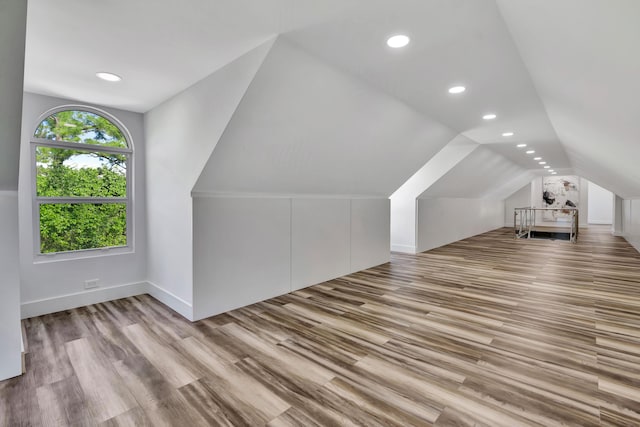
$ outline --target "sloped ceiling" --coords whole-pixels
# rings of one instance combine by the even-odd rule
[[[191,190],[210,156],[263,62],[269,53],[274,40],[270,40],[251,50],[214,73],[145,114],[145,135],[148,142],[147,152],[148,170],[154,175],[160,175],[169,180],[167,185],[179,187],[186,194]],[[160,193],[165,189],[157,188]]]
[[[514,145],[524,142],[560,173],[577,173],[625,197],[640,197],[640,169],[633,164],[640,156],[640,126],[638,106],[640,56],[635,54],[640,44],[640,1],[632,0],[369,0],[194,0],[182,5],[166,0],[89,2],[30,0],[28,19],[25,88],[30,91],[136,111],[147,111],[275,35],[282,36],[234,116],[198,184],[206,191],[245,191],[391,194],[443,145],[459,132],[487,149],[527,171],[542,171],[541,167]],[[404,49],[393,50],[384,44],[388,36],[399,33],[410,35],[412,42]],[[125,77],[116,86],[95,79],[95,71],[112,71]],[[468,88],[462,96],[450,96],[446,88],[461,83]],[[497,113],[497,120],[482,121],[483,113]],[[516,135],[506,138],[501,133],[511,131]],[[523,173],[514,169],[514,181]],[[351,89],[335,92],[342,85]],[[385,95],[385,108],[378,102]]]
[[[424,192],[418,198],[481,198],[499,200],[503,200],[532,179],[534,175],[500,155],[496,154],[486,147],[479,147],[456,165]]]
[[[145,112],[232,61],[253,48],[280,33],[289,31],[299,26],[307,26],[348,12],[365,1],[321,0],[191,0],[184,2],[169,0],[119,0],[97,1],[61,0],[29,0],[25,84],[25,91],[72,99],[139,112]],[[106,71],[120,75],[124,79],[116,85],[96,79],[95,72]]]
[[[253,80],[215,149],[193,191],[226,193],[332,194],[388,196],[457,134],[445,126],[420,114],[396,99],[373,89],[360,80],[339,71],[284,40],[278,39]]]
[[[409,200],[411,203],[452,168],[470,154],[473,150],[477,149],[480,145],[459,134],[428,161],[397,190],[391,196],[391,200]]]
[[[539,167],[514,146],[516,142],[525,142],[538,151],[555,167],[570,167],[568,159],[548,118],[525,66],[501,16],[494,0],[411,0],[379,1],[373,0],[356,16],[348,15],[291,31],[285,36],[308,51],[401,100],[427,116],[435,119],[480,144],[505,145],[502,154],[527,169]],[[385,45],[386,38],[395,33],[407,34],[412,41],[405,49],[393,50]],[[463,95],[451,96],[446,89],[457,84],[463,84],[467,90]],[[491,122],[481,119],[485,113],[495,113],[499,117]],[[501,133],[510,131],[516,134],[506,139]]]
[[[576,173],[626,198],[640,198],[640,101],[640,0],[573,0],[551,1],[521,0],[498,0],[498,4],[543,102],[549,117],[571,161]]]

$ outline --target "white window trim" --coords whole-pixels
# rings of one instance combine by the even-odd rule
[[[31,159],[32,224],[33,240],[33,254],[35,263],[59,261],[131,253],[135,251],[134,232],[134,210],[135,210],[133,193],[134,185],[134,147],[131,135],[123,123],[111,114],[103,110],[91,106],[72,104],[74,105],[64,105],[53,108],[40,115],[30,135]],[[123,154],[127,156],[126,180],[126,197],[122,198],[51,197],[37,197],[37,180],[36,149],[39,145],[56,148],[68,148],[76,150],[81,150]],[[47,253],[40,253],[40,205],[58,203],[88,204],[105,203],[124,203],[126,207],[127,235],[127,246],[122,246],[86,249],[71,251]],[[59,112],[68,110],[77,111],[85,111],[102,116],[112,122],[120,131],[125,138],[128,148],[107,147],[71,142],[50,140],[34,137],[35,131],[42,121],[50,116]]]

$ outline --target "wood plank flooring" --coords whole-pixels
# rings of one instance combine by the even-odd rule
[[[556,426],[640,426],[640,255],[623,239],[611,236],[605,227],[592,227],[582,232],[579,243],[541,240],[514,240],[512,228],[497,230],[418,255],[394,254],[390,263],[191,324],[147,295],[134,297],[25,320],[24,325],[27,334],[26,375],[0,383],[0,426],[139,426],[318,426]]]

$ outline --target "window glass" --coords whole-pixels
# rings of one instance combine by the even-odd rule
[[[41,204],[39,209],[40,227],[40,253],[50,253],[123,246],[127,246],[127,219],[125,203],[77,204],[57,203],[53,204]]]
[[[40,254],[48,254],[129,246],[130,230],[128,223],[131,205],[129,171],[132,153],[122,130],[111,120],[99,114],[80,109],[59,111],[49,115],[39,124],[32,138],[35,188],[34,201],[34,223],[38,224],[34,234],[35,246]]]
[[[74,142],[88,144],[124,148],[128,147],[125,137],[117,126],[106,118],[91,112],[83,111],[71,111],[67,110],[58,112],[49,116],[40,123],[34,135],[37,138],[58,141]]]
[[[36,181],[37,197],[94,197],[98,198],[115,197],[127,197],[127,155],[101,152],[97,151],[71,150],[52,147],[38,146],[36,150]]]

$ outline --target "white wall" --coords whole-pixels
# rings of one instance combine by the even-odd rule
[[[640,252],[640,199],[624,199],[622,202],[622,236]]]
[[[147,166],[147,189],[149,252],[148,274],[152,287],[152,294],[188,318],[192,318],[193,284],[193,272],[192,207],[191,192],[202,170],[254,76],[272,45],[271,41],[258,47],[179,94],[145,114],[145,131],[148,143],[146,162]]]
[[[201,195],[194,197],[194,318],[199,319],[253,303],[387,262],[389,258],[389,199],[308,198],[292,197],[210,197]]]
[[[514,209],[517,208],[527,207],[531,206],[531,200],[532,192],[531,188],[532,184],[528,183],[519,190],[514,193],[505,200],[505,214],[504,225],[507,227],[513,227],[514,223]]]
[[[614,206],[614,197],[613,193],[589,181],[588,192],[588,224],[613,224]]]
[[[417,198],[406,195],[390,198],[391,204],[391,218],[390,233],[391,251],[407,253],[415,253],[416,249],[416,233],[417,219],[416,215],[417,207]]]
[[[391,196],[391,250],[409,253],[415,253],[416,249],[416,198],[480,145],[461,135],[458,135],[435,155],[397,190]]]
[[[144,292],[146,276],[145,177],[144,159],[145,155],[145,141],[141,114],[86,104],[79,104],[73,101],[34,94],[24,93],[21,148],[19,196],[20,222],[20,264],[22,283],[22,317],[29,317],[136,294]],[[44,261],[35,258],[32,199],[32,173],[30,138],[39,123],[41,115],[52,108],[70,104],[90,106],[104,110],[120,120],[131,134],[134,149],[133,178],[133,207],[134,211],[133,234],[133,249],[130,253],[106,254],[88,254],[83,258],[62,260],[52,256],[50,261]],[[86,291],[83,283],[89,279],[99,279],[99,288]]]
[[[218,198],[196,197],[193,201],[194,223],[194,320],[223,312],[288,292],[291,288],[291,200],[283,198]]]
[[[503,227],[505,205],[504,201],[500,200],[461,198],[440,198],[428,199],[420,198],[418,202],[418,252],[422,252],[479,234]]]
[[[292,257],[291,261],[292,281],[292,289],[296,290],[337,277],[349,274],[350,262],[350,201],[346,199],[292,199],[292,208],[291,239]]]
[[[0,2],[0,79],[0,380],[21,374],[20,285],[18,254],[18,201],[17,197],[21,123],[27,2],[22,0]]]
[[[21,338],[20,315],[20,283],[18,249],[18,202],[17,191],[0,191],[0,289],[1,295],[0,306],[0,380],[21,374]]]
[[[613,228],[612,233],[616,236],[623,236],[624,232],[624,219],[623,215],[624,203],[624,199],[617,195],[614,195],[614,207],[613,224]]]
[[[350,203],[350,272],[358,271],[388,262],[390,258],[390,236],[389,232],[390,222],[390,203],[388,199],[352,199]]]

